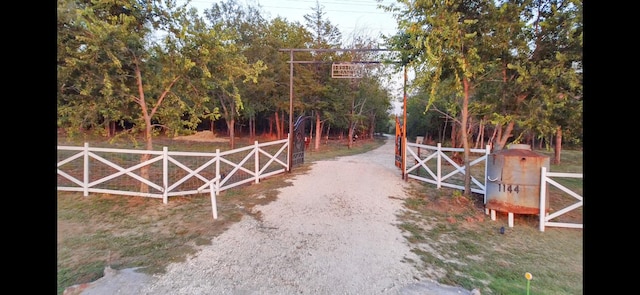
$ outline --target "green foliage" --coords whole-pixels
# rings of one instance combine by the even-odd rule
[[[491,122],[493,130],[502,129],[495,141],[504,147],[508,139],[516,141],[531,134],[546,139],[555,134],[559,126],[567,142],[580,145],[582,137],[582,2],[569,0],[559,1],[518,2],[508,1],[448,1],[444,2],[421,0],[387,6],[388,11],[394,11],[400,27],[398,34],[386,38],[392,48],[398,49],[403,60],[414,68],[416,75],[412,88],[421,93],[412,96],[427,97],[426,109],[444,114],[459,121],[463,77],[471,82],[472,95],[469,104],[470,117]],[[439,105],[435,102],[446,102]]]
[[[274,115],[289,112],[289,56],[278,50],[285,48],[305,48],[314,42],[314,36],[326,38],[318,43],[340,47],[340,32],[325,19],[319,7],[316,15],[310,15],[309,30],[298,23],[290,23],[280,17],[267,22],[257,7],[241,5],[238,1],[232,0],[215,3],[201,16],[196,9],[189,9],[188,2],[180,5],[168,0],[156,0],[142,3],[130,0],[89,2],[73,0],[58,0],[58,126],[71,136],[77,136],[89,132],[111,138],[118,130],[127,129],[133,134],[148,133],[147,146],[151,146],[151,138],[159,134],[174,135],[184,134],[223,118],[230,131],[249,120],[256,125],[275,121]],[[329,114],[343,111],[344,96],[336,96],[334,86],[346,82],[330,80],[327,64],[322,66],[297,65],[294,83],[296,90],[295,113],[309,113],[314,111],[326,117],[326,123],[345,114]],[[368,110],[372,121],[381,114],[379,108],[387,108],[385,101],[374,101],[381,106],[373,106],[371,99]],[[296,60],[313,60],[312,52],[297,52]],[[325,54],[324,61],[336,58],[337,54]],[[332,123],[337,127],[341,124],[339,120]]]
[[[423,94],[419,96],[411,97],[407,103],[407,136],[411,138],[418,136],[425,136],[425,139],[433,139],[439,142],[444,142],[444,134],[448,130],[444,130],[445,124],[440,118],[440,114],[436,112],[432,111],[425,112],[426,106],[428,102],[428,98],[424,97],[427,94]]]

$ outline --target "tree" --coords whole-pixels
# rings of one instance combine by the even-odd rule
[[[373,98],[380,86],[374,70],[369,64],[354,63],[354,65],[362,69],[362,77],[348,79],[349,85],[348,91],[343,91],[346,105],[343,109],[347,110],[346,119],[348,126],[348,148],[352,147],[357,128],[364,125],[366,118],[367,110],[374,108],[371,105],[375,102],[381,102]],[[369,50],[376,49],[377,45],[375,41],[365,36],[359,35],[353,35],[349,47],[355,49],[352,51],[348,51],[341,54],[340,58],[346,60],[346,62],[356,61],[366,61],[375,59]]]
[[[531,22],[527,29],[531,36],[532,44],[527,58],[509,66],[516,71],[516,76],[528,82],[525,93],[533,100],[540,100],[540,107],[536,108],[535,115],[528,118],[540,118],[535,122],[524,120],[530,126],[548,134],[555,134],[554,155],[553,163],[560,164],[563,133],[563,129],[574,130],[579,129],[581,135],[581,127],[576,128],[576,121],[581,123],[582,107],[582,39],[583,30],[582,17],[582,1],[550,0],[546,1],[536,1],[524,7],[523,15],[530,16]]]
[[[452,117],[460,127],[462,144],[464,149],[464,162],[465,170],[470,172],[470,145],[467,132],[469,113],[469,102],[478,78],[484,70],[485,62],[478,54],[479,48],[482,44],[482,34],[483,24],[480,20],[490,7],[490,1],[436,1],[421,0],[410,3],[405,3],[409,8],[399,15],[399,27],[405,29],[410,38],[404,38],[409,44],[396,44],[391,46],[411,51],[404,56],[411,56],[416,57],[409,63],[422,68],[417,70],[416,83],[423,85],[428,89],[430,102],[427,108],[442,94],[449,95],[455,98],[461,98],[460,116]],[[470,196],[471,174],[466,172],[464,181],[465,185],[464,196]],[[443,80],[447,83],[447,87],[441,87]]]
[[[580,103],[568,103],[567,98],[578,102],[581,98],[581,67],[582,37],[581,2],[553,0],[543,1],[439,1],[423,0],[405,4],[405,10],[392,6],[387,9],[398,11],[399,26],[405,31],[390,39],[394,47],[404,51],[403,56],[417,69],[416,85],[425,86],[430,96],[430,107],[436,99],[450,101],[448,108],[439,111],[456,120],[460,129],[460,135],[465,151],[465,166],[468,170],[468,152],[471,118],[477,118],[481,123],[488,119],[494,126],[494,151],[501,149],[517,130],[516,142],[531,129],[546,132],[553,129],[558,135],[563,122],[557,115],[560,109],[571,113],[574,119],[581,110]],[[465,176],[465,194],[469,193],[470,175]],[[462,102],[454,103],[460,97]]]
[[[484,48],[483,55],[494,55],[497,62],[487,67],[487,82],[479,87],[476,95],[487,110],[494,110],[486,117],[495,125],[493,150],[500,150],[506,145],[508,140],[519,142],[525,133],[535,132],[543,139],[548,134],[554,133],[560,136],[563,127],[577,130],[574,122],[581,122],[582,76],[582,1],[550,0],[541,1],[501,1],[496,3],[496,8],[488,17],[494,25],[488,36],[491,45]],[[556,161],[560,159],[561,136],[556,143]],[[572,118],[577,119],[568,121],[562,118]]]
[[[131,110],[135,102],[129,96],[136,83],[134,75],[128,75],[134,68],[131,63],[121,61],[137,51],[144,50],[144,41],[151,33],[151,15],[146,8],[138,6],[135,2],[123,1],[70,1],[58,0],[58,7],[58,109],[59,127],[63,127],[73,136],[84,130],[91,130],[98,133],[108,130],[108,135],[112,135],[112,122],[130,120],[136,117]]]
[[[210,30],[224,32],[232,38],[224,40],[224,46],[220,49],[224,50],[224,54],[218,55],[219,59],[209,61],[209,65],[216,70],[209,83],[213,94],[218,98],[230,137],[230,148],[235,148],[235,123],[240,111],[244,108],[241,85],[248,82],[257,83],[258,75],[266,68],[261,60],[257,59],[254,63],[249,63],[244,53],[248,46],[247,42],[251,39],[245,32],[255,32],[251,28],[251,18],[259,18],[259,12],[251,8],[246,10],[234,0],[230,0],[226,2],[214,3],[210,9],[205,10],[205,14],[212,26]]]
[[[367,87],[361,87],[359,97],[366,97],[368,102],[365,107],[364,105],[362,110],[363,122],[367,125],[362,129],[366,131],[369,138],[373,138],[375,132],[382,130],[386,132],[388,116],[391,106],[390,99],[390,95],[387,89],[381,86],[379,79],[375,79],[365,78],[363,82]]]
[[[61,85],[58,102],[69,99],[58,111],[72,122],[81,122],[85,119],[92,125],[123,118],[130,120],[134,125],[132,133],[143,132],[146,150],[153,150],[152,138],[155,131],[154,125],[165,126],[163,122],[175,126],[181,121],[184,110],[181,98],[172,93],[172,89],[181,78],[194,66],[192,62],[181,55],[178,45],[184,36],[181,30],[184,25],[185,6],[176,6],[174,2],[121,0],[115,1],[96,0],[91,2],[75,1],[58,2],[58,6],[70,12],[63,20],[69,22],[59,24],[60,47],[64,47],[64,56],[60,56],[58,70]],[[102,112],[102,116],[77,118],[105,105],[108,112]],[[159,31],[167,32],[165,37],[160,39],[162,43],[156,43],[154,34]],[[148,166],[141,168],[141,177],[148,178]],[[148,160],[151,156],[145,153],[141,158],[141,162]],[[141,192],[148,192],[148,187],[142,182]],[[69,38],[71,33],[76,34],[75,38]]]
[[[308,92],[304,102],[306,107],[311,110],[315,117],[315,128],[316,132],[315,137],[314,149],[318,151],[323,128],[322,123],[322,116],[331,111],[330,107],[334,104],[326,99],[330,97],[326,94],[332,91],[326,86],[329,85],[329,74],[330,69],[328,64],[319,63],[314,65],[315,74],[315,78],[307,83],[303,84]],[[316,0],[316,6],[312,8],[312,13],[304,15],[306,26],[312,35],[312,42],[311,46],[315,49],[323,49],[338,48],[341,42],[342,37],[340,31],[328,20],[323,17],[325,13],[322,6]],[[314,60],[319,62],[332,60],[336,53],[314,52],[312,56]]]
[[[289,113],[290,93],[289,77],[290,73],[290,66],[288,62],[291,58],[288,51],[286,55],[278,51],[287,48],[306,48],[312,41],[311,33],[302,25],[298,23],[290,23],[280,17],[276,17],[271,22],[266,36],[268,45],[271,50],[278,50],[277,53],[268,51],[271,58],[269,63],[270,67],[273,72],[270,82],[273,86],[269,92],[270,104],[273,108],[273,120],[276,124],[276,128],[278,133],[278,138],[284,138],[284,121],[279,114]],[[301,85],[295,87],[295,93],[302,97],[306,94],[305,80],[309,80],[311,73],[309,67],[294,66],[294,85]],[[294,54],[296,60],[311,60],[311,52],[298,52]]]

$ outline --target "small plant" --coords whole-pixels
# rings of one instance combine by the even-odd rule
[[[529,295],[530,286],[530,282],[532,278],[532,274],[528,272],[525,273],[525,277],[527,280],[527,286],[526,291],[527,289],[527,295]]]

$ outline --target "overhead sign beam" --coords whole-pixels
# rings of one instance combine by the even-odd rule
[[[290,96],[289,105],[289,133],[288,137],[289,141],[288,158],[288,172],[291,172],[293,165],[293,122],[293,67],[294,63],[306,64],[327,63],[333,63],[333,61],[294,61],[294,52],[366,52],[371,52],[394,51],[394,50],[382,48],[366,48],[344,49],[337,49],[327,48],[323,49],[303,48],[280,48],[279,52],[289,52],[290,58],[289,62],[290,66],[289,92]],[[407,77],[405,64],[403,64],[404,71],[403,116],[403,124],[402,137],[403,147],[405,147],[406,141],[406,101],[407,97],[406,92],[406,83]],[[391,63],[402,64],[402,62],[396,61],[352,61],[349,63]],[[403,157],[402,162],[402,178],[406,180],[407,178],[404,173],[406,165],[406,157]],[[350,75],[339,77],[342,78],[352,78]]]
[[[402,62],[394,61],[370,61],[352,60],[354,61],[349,61],[348,63],[369,64],[392,63],[400,64]],[[287,61],[287,63],[302,64],[321,64],[334,63],[337,61],[297,61],[293,60],[295,61]]]
[[[303,48],[285,48],[283,49],[279,49],[279,51],[284,52],[328,52],[349,51],[361,52],[364,51],[394,51],[390,49],[378,48],[365,48],[343,49],[327,48],[323,49]]]

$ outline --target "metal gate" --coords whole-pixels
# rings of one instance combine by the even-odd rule
[[[402,162],[403,152],[402,139],[403,135],[402,131],[402,127],[399,120],[397,116],[396,115],[395,126],[395,131],[396,129],[395,136],[395,166],[401,169],[403,169]],[[405,172],[406,171],[403,171],[403,176]]]
[[[295,167],[302,165],[304,163],[305,141],[305,119],[309,118],[309,116],[299,116],[294,125],[294,136],[293,143],[292,162],[292,166]]]

